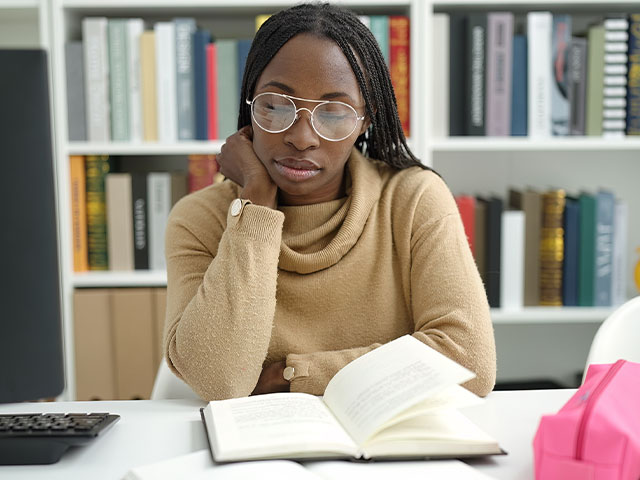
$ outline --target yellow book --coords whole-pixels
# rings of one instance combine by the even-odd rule
[[[157,117],[156,80],[155,33],[152,31],[145,31],[140,38],[141,87],[142,97],[143,131],[143,139],[147,142],[155,142],[158,140]]]
[[[260,14],[262,15],[257,15],[255,21],[255,26],[256,32],[259,30],[262,25],[271,15],[269,14]]]
[[[88,257],[87,221],[86,198],[86,183],[85,160],[84,156],[75,155],[70,157],[71,216],[72,224],[72,233],[73,267],[75,272],[84,272],[89,270]]]
[[[564,257],[564,240],[563,213],[566,201],[566,195],[564,190],[551,190],[543,194],[543,214],[540,244],[540,305],[551,306],[562,306],[562,269]]]

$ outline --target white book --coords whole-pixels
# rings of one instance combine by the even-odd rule
[[[108,142],[111,138],[110,119],[108,38],[108,19],[104,17],[87,17],[82,20],[82,28],[84,57],[87,135],[88,142]]]
[[[521,309],[524,304],[524,283],[525,213],[521,210],[505,210],[502,214],[501,239],[501,274],[500,291],[501,307],[504,309]]]
[[[530,137],[547,137],[551,135],[551,91],[552,77],[551,42],[553,18],[551,12],[528,12],[527,17],[528,57],[528,125]]]
[[[624,303],[627,299],[627,293],[628,273],[627,269],[628,261],[628,254],[627,250],[628,240],[628,226],[629,208],[627,203],[623,201],[617,201],[615,205],[614,214],[614,218],[612,264],[612,291],[611,293],[612,305],[616,306]]]
[[[107,229],[107,239],[109,266],[109,270],[118,271],[129,271],[134,270],[134,249],[131,175],[127,173],[110,173],[106,175],[105,186]]]
[[[371,19],[369,15],[359,15],[358,17],[361,22],[362,23],[368,28],[370,29],[371,27]]]
[[[165,252],[165,233],[167,222],[171,207],[171,177],[170,173],[164,172],[152,172],[147,175],[148,216],[149,266],[150,270],[163,270],[166,268]]]
[[[433,73],[432,78],[433,86],[432,111],[433,115],[432,120],[432,126],[433,136],[437,138],[445,138],[449,136],[449,87],[450,83],[449,76],[449,15],[442,13],[435,13],[433,17],[433,44],[439,47],[433,50]]]
[[[196,22],[194,18],[176,18],[173,20],[175,35],[176,82],[177,122],[178,140],[193,140],[195,137],[195,116],[194,69],[193,46],[192,36],[196,29]]]
[[[210,402],[201,411],[214,461],[223,462],[268,459],[359,458],[363,459],[445,457],[498,454],[502,452],[497,442],[457,410],[462,406],[476,403],[481,399],[459,385],[474,377],[473,373],[410,335],[405,335],[369,352],[346,365],[330,381],[322,398],[304,393],[277,393]]]
[[[177,102],[176,79],[175,36],[175,28],[173,22],[159,22],[154,25],[156,48],[156,81],[157,103],[158,135],[159,142],[170,143],[177,141]]]
[[[141,85],[140,38],[144,30],[144,23],[142,19],[136,18],[132,18],[127,20],[127,33],[128,41],[127,60],[128,64],[129,126],[130,140],[133,142],[141,142],[143,138],[142,101]]]

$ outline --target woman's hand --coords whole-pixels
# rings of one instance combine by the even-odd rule
[[[290,390],[290,385],[288,381],[284,379],[283,373],[286,366],[286,360],[276,362],[264,367],[261,373],[257,384],[252,393],[252,395],[280,392],[286,392]]]
[[[253,148],[252,139],[252,127],[249,125],[242,128],[226,139],[226,143],[222,145],[221,151],[216,158],[222,174],[243,187],[241,197],[250,200],[252,203],[272,208],[276,207],[277,188],[266,169],[257,156]]]

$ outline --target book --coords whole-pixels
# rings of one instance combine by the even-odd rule
[[[154,142],[158,140],[157,98],[156,81],[155,32],[151,31],[146,31],[141,34],[140,41],[140,59],[141,81],[142,112],[143,134],[143,140],[146,142]]]
[[[528,106],[527,102],[528,96],[528,71],[527,66],[528,62],[527,39],[526,35],[514,35],[513,42],[512,89],[511,112],[511,136],[526,136],[528,132]]]
[[[86,107],[85,98],[84,75],[83,46],[81,41],[65,43],[65,55],[67,106],[68,136],[69,141],[87,141],[87,129],[85,111]]]
[[[210,402],[201,411],[213,457],[216,462],[268,459],[319,459],[356,458],[361,459],[449,457],[497,454],[502,453],[497,441],[481,430],[457,410],[460,406],[474,404],[479,398],[458,384],[473,378],[473,373],[411,336],[405,335],[365,354],[346,365],[331,379],[322,398],[302,393],[277,393]]]
[[[588,28],[588,35],[587,85],[586,119],[585,130],[586,135],[593,136],[602,136],[603,120],[604,69],[604,41],[605,31],[603,26],[599,25]]]
[[[604,22],[605,34],[605,40],[603,107],[603,136],[621,137],[625,135],[627,111],[626,107],[627,93],[628,33],[629,23],[625,15],[606,18]]]
[[[474,258],[481,278],[484,285],[486,285],[487,271],[487,207],[486,202],[479,198],[476,198],[474,213]]]
[[[153,316],[154,320],[153,341],[153,351],[154,365],[160,365],[164,360],[164,351],[163,344],[166,309],[166,288],[152,288],[153,304]]]
[[[237,61],[238,63],[238,44],[237,40],[229,39],[216,40],[217,60],[216,70],[217,74],[218,122],[218,138],[225,139],[237,131],[237,127],[239,106],[239,92],[237,87],[239,83]]]
[[[194,71],[194,56],[192,38],[193,34],[196,30],[195,18],[175,18],[173,21],[175,36],[175,52],[176,86],[177,118],[178,140],[191,140],[195,138]]]
[[[152,172],[147,175],[148,215],[149,267],[152,270],[163,270],[166,268],[165,251],[165,233],[167,221],[171,206],[171,174],[166,172]]]
[[[487,15],[483,13],[474,13],[467,16],[466,31],[466,65],[465,69],[466,77],[466,108],[465,112],[466,122],[466,135],[483,136],[486,132],[485,89],[486,77],[486,52],[487,30]]]
[[[82,20],[82,28],[85,76],[84,74],[86,102],[87,139],[92,142],[108,142],[111,138],[109,87],[109,62],[107,30],[108,26],[108,19],[104,17],[87,17]]]
[[[509,136],[511,128],[512,73],[513,51],[513,33],[514,15],[510,12],[490,12],[487,16],[487,64],[486,87],[486,136]]]
[[[547,306],[562,306],[562,272],[564,248],[564,239],[563,216],[566,198],[566,192],[560,189],[546,191],[543,195],[543,208],[542,225],[540,241],[540,305]]]
[[[504,210],[502,214],[501,239],[501,256],[500,307],[506,309],[521,309],[524,304],[524,270],[525,248],[525,213],[521,210]]]
[[[627,285],[628,281],[627,258],[629,211],[628,202],[617,200],[615,205],[614,216],[614,224],[613,228],[614,232],[612,257],[611,294],[611,302],[614,307],[623,304],[627,299]]]
[[[191,193],[210,185],[213,183],[215,174],[217,173],[218,166],[214,154],[192,154],[188,156],[188,193]]]
[[[219,106],[218,92],[217,53],[217,45],[214,43],[209,43],[206,47],[206,79],[207,113],[207,139],[211,140],[219,138],[219,122],[218,118]]]
[[[393,15],[389,17],[389,44],[390,66],[389,71],[396,99],[398,114],[405,137],[410,137],[410,108],[411,104],[410,97],[410,24],[409,17],[402,15]]]
[[[433,136],[439,138],[445,138],[449,136],[449,109],[450,95],[449,88],[450,84],[449,71],[450,54],[449,50],[449,15],[442,13],[435,13],[433,17],[433,45],[440,46],[433,53],[433,90],[432,97],[433,109],[433,119],[432,128]]]
[[[85,160],[84,156],[74,155],[69,157],[70,167],[70,189],[71,205],[72,243],[74,272],[83,272],[89,270],[88,257],[87,219],[86,190],[86,173]]]
[[[612,278],[614,222],[615,206],[615,198],[612,192],[601,190],[596,193],[595,242],[595,264],[594,287],[594,306],[611,306],[611,286]]]
[[[369,27],[377,42],[386,64],[388,68],[390,56],[389,51],[389,17],[386,15],[372,15],[369,17],[370,23]]]
[[[106,211],[105,179],[110,169],[110,161],[108,155],[89,155],[85,157],[86,177],[87,227],[88,249],[88,261],[90,270],[108,270],[107,226]]]
[[[551,135],[551,111],[552,107],[551,98],[552,76],[551,45],[553,17],[550,12],[528,12],[527,17],[528,47],[528,131],[529,137],[547,137]]]
[[[146,174],[141,172],[135,172],[131,174],[131,193],[132,211],[133,233],[134,263],[135,270],[149,270],[148,223],[147,181]]]
[[[142,103],[141,50],[141,36],[144,30],[144,21],[139,18],[131,18],[127,20],[127,39],[128,85],[127,89],[128,95],[129,117],[129,137],[132,142],[141,142],[144,136],[143,132]]]
[[[594,306],[594,301],[595,254],[595,241],[596,233],[595,229],[596,215],[596,201],[593,195],[586,193],[581,193],[578,198],[579,206],[579,225],[580,235],[579,250],[578,273],[578,302],[579,306]]]
[[[489,305],[494,308],[499,308],[501,304],[500,294],[501,290],[501,237],[503,203],[502,199],[494,196],[487,200],[486,252],[487,250],[486,271],[486,282],[485,284]]]
[[[240,95],[241,87],[247,58],[252,44],[252,39],[238,39],[237,42],[237,53],[238,57],[237,66],[238,70],[237,85],[238,98]]]
[[[566,197],[565,207],[563,217],[564,239],[564,247],[562,277],[562,302],[564,306],[578,306],[578,271],[579,249],[579,205],[577,199]]]
[[[586,38],[577,37],[573,37],[570,45],[568,59],[568,83],[569,105],[570,110],[569,119],[569,135],[585,135],[586,105],[586,89],[588,44]]]
[[[448,95],[449,109],[449,136],[460,136],[466,134],[466,119],[465,114],[467,102],[467,95],[465,71],[466,67],[466,31],[467,33],[466,25],[467,21],[466,16],[462,14],[453,13],[449,15],[449,36],[448,40],[449,50],[449,86],[448,90],[450,94]]]
[[[156,79],[158,138],[160,142],[170,143],[176,141],[178,125],[177,112],[176,65],[175,42],[175,25],[171,22],[157,22],[154,27],[155,37],[156,67]]]
[[[109,270],[116,271],[129,271],[134,270],[134,242],[131,173],[109,173],[105,180],[105,190],[106,202],[109,266]]]
[[[195,114],[195,139],[200,140],[208,140],[209,122],[208,115],[209,103],[207,57],[207,48],[211,41],[211,35],[209,31],[202,29],[198,29],[192,34],[193,50],[193,62],[194,84],[195,102],[194,106]]]
[[[627,93],[627,102],[626,135],[640,135],[640,12],[629,16],[630,25],[629,30],[628,56]]]
[[[111,125],[111,140],[116,141],[127,141],[130,139],[128,93],[129,86],[128,73],[128,31],[127,19],[108,19],[108,43],[110,83]]]
[[[475,212],[476,198],[470,195],[459,195],[455,197],[455,199],[457,205],[467,238],[472,254],[475,254],[474,242],[475,238]]]
[[[569,132],[570,109],[569,96],[569,83],[567,66],[569,65],[569,50],[571,41],[572,25],[572,20],[570,15],[562,14],[553,14],[552,39],[552,59],[551,106],[551,120],[552,134],[555,136],[567,136]]]

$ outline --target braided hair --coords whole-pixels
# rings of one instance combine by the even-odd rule
[[[244,100],[252,98],[258,78],[271,60],[285,43],[297,34],[308,33],[332,39],[340,48],[349,62],[357,80],[365,101],[367,114],[371,122],[370,127],[356,139],[355,145],[363,154],[386,163],[398,170],[416,166],[428,169],[413,154],[407,145],[397,111],[395,96],[386,63],[374,36],[353,11],[327,3],[308,3],[298,5],[278,12],[265,21],[256,34],[248,54],[241,89],[238,129],[251,124],[251,110]]]

